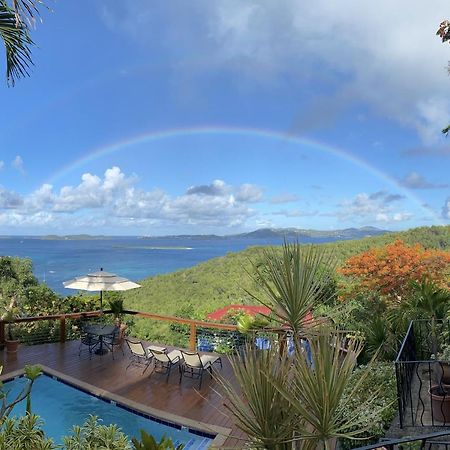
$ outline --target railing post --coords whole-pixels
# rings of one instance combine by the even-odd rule
[[[4,321],[0,321],[0,347],[3,348],[5,344],[5,323]]]
[[[190,351],[195,351],[196,349],[197,332],[197,328],[195,323],[191,323],[190,326],[190,341],[189,347]]]
[[[60,342],[63,343],[66,341],[66,320],[65,315],[64,315],[60,317]]]

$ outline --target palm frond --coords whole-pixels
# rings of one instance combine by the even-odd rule
[[[29,75],[28,69],[32,64],[30,48],[33,44],[26,25],[21,22],[17,22],[16,14],[14,10],[8,6],[5,0],[0,0],[0,37],[4,42],[6,53],[6,74],[8,84],[13,86],[17,79]]]

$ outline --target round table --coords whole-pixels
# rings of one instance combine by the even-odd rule
[[[108,324],[93,324],[85,327],[85,332],[89,334],[94,335],[99,337],[99,346],[94,353],[102,355],[108,352],[108,349],[104,348],[103,343],[103,337],[112,335],[117,329],[116,325]]]

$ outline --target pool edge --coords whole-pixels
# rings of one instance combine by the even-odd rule
[[[46,375],[57,378],[66,383],[74,387],[107,401],[111,401],[142,414],[150,416],[149,419],[165,421],[170,426],[179,426],[201,436],[203,434],[212,434],[216,436],[211,441],[210,448],[219,448],[223,446],[226,440],[230,435],[232,430],[227,428],[216,425],[209,424],[173,414],[162,410],[150,407],[97,387],[42,364],[37,364]],[[24,368],[0,375],[0,381],[4,382],[15,378],[24,375]]]

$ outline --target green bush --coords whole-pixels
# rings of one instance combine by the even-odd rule
[[[345,407],[343,414],[347,417],[351,417],[357,407],[369,399],[373,397],[369,407],[363,416],[365,422],[361,425],[366,428],[366,432],[362,436],[368,439],[364,441],[345,440],[341,442],[341,449],[346,450],[377,442],[385,433],[396,413],[397,407],[397,400],[396,381],[394,364],[387,362],[373,362],[370,369],[369,374],[359,386],[355,395],[350,398],[345,396]],[[361,366],[354,371],[350,384],[347,389],[347,392],[351,392],[360,377],[360,373],[364,370],[365,366]]]

